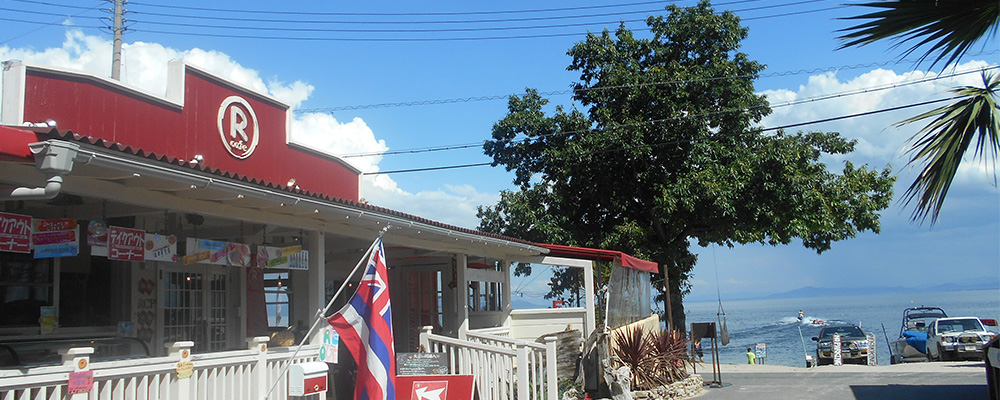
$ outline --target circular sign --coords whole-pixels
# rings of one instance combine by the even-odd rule
[[[218,114],[218,127],[221,139],[228,152],[237,159],[246,159],[252,154],[258,143],[259,133],[257,118],[252,108],[246,100],[238,96],[231,96],[222,101]]]

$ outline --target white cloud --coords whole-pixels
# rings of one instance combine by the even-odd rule
[[[775,111],[762,122],[764,126],[769,127],[874,111],[951,97],[950,89],[956,86],[983,86],[979,70],[990,65],[984,61],[972,61],[943,72],[913,71],[902,73],[881,69],[870,71],[849,79],[842,80],[835,71],[809,77],[807,83],[795,89],[764,90]],[[946,104],[942,102],[930,105],[800,127],[792,130],[818,130],[839,132],[845,137],[858,140],[854,153],[827,160],[832,167],[839,167],[845,159],[879,168],[892,163],[895,171],[913,177],[909,167],[903,168],[908,160],[905,152],[908,147],[907,140],[925,124],[920,122],[897,128],[894,123]],[[968,162],[962,165],[955,181],[956,186],[982,185],[984,177],[991,176],[988,168]],[[952,77],[911,84],[913,82],[964,71],[976,71]],[[819,101],[804,102],[810,99],[859,92],[865,93],[841,96]],[[795,105],[781,106],[790,102],[803,102]],[[885,90],[870,90],[884,87],[890,88]],[[904,175],[901,181],[909,182]]]

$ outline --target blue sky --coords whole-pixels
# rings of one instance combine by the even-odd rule
[[[633,31],[645,29],[644,16],[662,10],[668,2],[617,3],[604,1],[406,2],[342,4],[293,1],[279,2],[175,1],[164,7],[150,1],[129,2],[125,38],[123,82],[162,95],[167,59],[179,58],[289,102],[298,110],[292,132],[296,140],[339,154],[379,153],[347,159],[368,173],[489,162],[478,146],[450,151],[398,154],[381,153],[435,146],[477,144],[489,138],[491,125],[506,114],[506,101],[485,99],[521,92],[528,87],[550,92],[566,90],[577,77],[564,68],[571,62],[565,51],[590,31],[614,30],[622,19]],[[971,163],[962,169],[937,226],[912,224],[900,197],[914,176],[902,155],[905,141],[916,128],[891,129],[891,123],[918,113],[922,108],[806,126],[800,129],[837,131],[860,142],[857,151],[846,159],[880,168],[890,164],[900,175],[893,206],[883,213],[881,234],[864,233],[819,256],[797,244],[779,247],[752,245],[734,248],[696,249],[701,256],[692,281],[692,299],[714,298],[717,285],[724,297],[739,293],[775,293],[806,286],[914,286],[1000,277],[1000,198],[992,166]],[[755,87],[778,106],[763,125],[775,126],[863,112],[947,97],[946,89],[955,84],[976,84],[980,75],[966,72],[998,64],[1000,53],[995,39],[977,45],[954,72],[898,60],[900,52],[883,43],[838,51],[835,31],[849,25],[837,19],[862,12],[831,0],[799,1],[741,0],[715,3],[717,9],[734,9],[751,31],[742,51],[768,66]],[[110,74],[111,35],[105,27],[109,2],[79,1],[64,5],[28,0],[0,0],[0,60],[16,59]],[[511,188],[512,175],[500,169],[478,167],[372,176],[365,181],[364,197],[374,204],[465,227],[475,228],[475,206],[495,203],[500,190]],[[516,282],[529,295],[544,293],[545,277]],[[552,95],[552,104],[575,106],[567,95]],[[965,73],[954,78],[913,82],[955,72]],[[842,159],[829,159],[831,169],[842,169]],[[364,107],[383,103],[408,103],[402,106]],[[839,95],[828,100],[801,102],[827,95]]]

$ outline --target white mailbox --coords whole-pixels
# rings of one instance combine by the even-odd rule
[[[288,380],[289,396],[306,396],[325,393],[327,390],[327,375],[328,367],[325,362],[308,362],[291,365],[288,370]]]

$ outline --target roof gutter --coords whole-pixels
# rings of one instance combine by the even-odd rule
[[[44,187],[19,187],[11,189],[9,193],[0,192],[0,200],[45,200],[54,198],[60,193],[63,181],[62,175],[67,174],[71,172],[80,147],[79,144],[63,141],[50,140],[28,144],[30,151],[34,154],[36,166],[46,177],[46,183]]]
[[[76,158],[86,164],[108,167],[188,184],[203,188],[211,185],[216,189],[281,203],[313,206],[317,209],[357,218],[367,219],[381,223],[388,223],[402,227],[409,227],[447,237],[475,242],[481,242],[514,247],[531,252],[543,254],[548,253],[548,249],[535,245],[455,231],[445,228],[380,213],[376,211],[360,209],[303,196],[270,190],[246,183],[201,175],[193,171],[145,162],[110,151],[73,144],[77,146]],[[63,141],[53,139],[46,142],[68,143]]]

